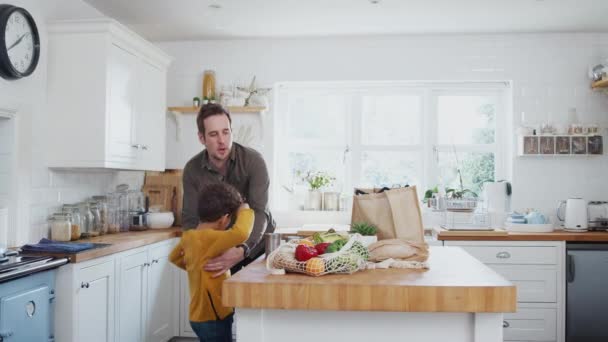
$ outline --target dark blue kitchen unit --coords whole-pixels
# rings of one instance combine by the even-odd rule
[[[9,281],[0,283],[0,341],[7,342],[54,342],[53,328],[54,324],[53,319],[55,291],[55,270],[47,270]]]

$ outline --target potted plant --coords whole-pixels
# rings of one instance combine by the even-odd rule
[[[377,242],[377,228],[375,225],[365,222],[355,222],[351,224],[351,233],[359,233],[361,236],[361,240],[362,244],[366,247],[375,242]]]
[[[209,103],[209,98],[206,96],[204,96],[203,99],[203,105],[205,105]]]
[[[198,97],[194,97],[193,100],[193,106],[195,107],[199,107],[200,105],[200,98]]]
[[[322,210],[322,193],[321,189],[332,184],[335,178],[324,172],[320,171],[312,172],[314,171],[308,171],[304,176],[298,172],[302,180],[308,183],[309,188],[307,202],[305,206],[305,210]]]

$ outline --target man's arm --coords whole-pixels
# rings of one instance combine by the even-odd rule
[[[205,253],[211,257],[215,257],[223,253],[230,248],[234,247],[244,242],[249,236],[253,228],[254,216],[254,211],[250,209],[240,209],[238,212],[236,221],[231,229],[223,231],[210,231],[209,234],[217,234],[218,236],[213,244],[209,247]]]
[[[188,163],[185,168],[183,174],[183,197],[182,220],[182,225],[183,229],[193,229],[197,227],[199,223],[199,218],[197,213],[198,203],[198,187],[192,170]]]
[[[262,239],[268,223],[267,220],[266,211],[268,203],[268,194],[270,181],[265,161],[261,158],[254,158],[250,166],[251,170],[248,188],[248,196],[246,200],[255,213],[255,219],[252,232],[245,244],[252,250]]]

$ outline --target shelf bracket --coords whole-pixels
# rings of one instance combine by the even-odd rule
[[[176,124],[176,141],[180,141],[181,139],[181,123],[180,116],[182,115],[181,112],[175,111],[169,111],[170,114],[172,114],[172,116]]]

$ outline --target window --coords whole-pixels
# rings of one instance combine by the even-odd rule
[[[306,192],[307,188],[300,175],[309,171],[323,171],[336,178],[331,190],[351,194],[353,187],[376,187],[402,185],[416,185],[421,195],[425,189],[436,185],[459,188],[462,178],[462,186],[478,193],[483,182],[503,177],[503,152],[499,147],[504,135],[505,101],[507,90],[505,83],[455,83],[451,84],[392,82],[354,83],[291,83],[278,85],[276,94],[275,135],[274,208],[281,210],[294,210],[302,200],[296,195]]]

